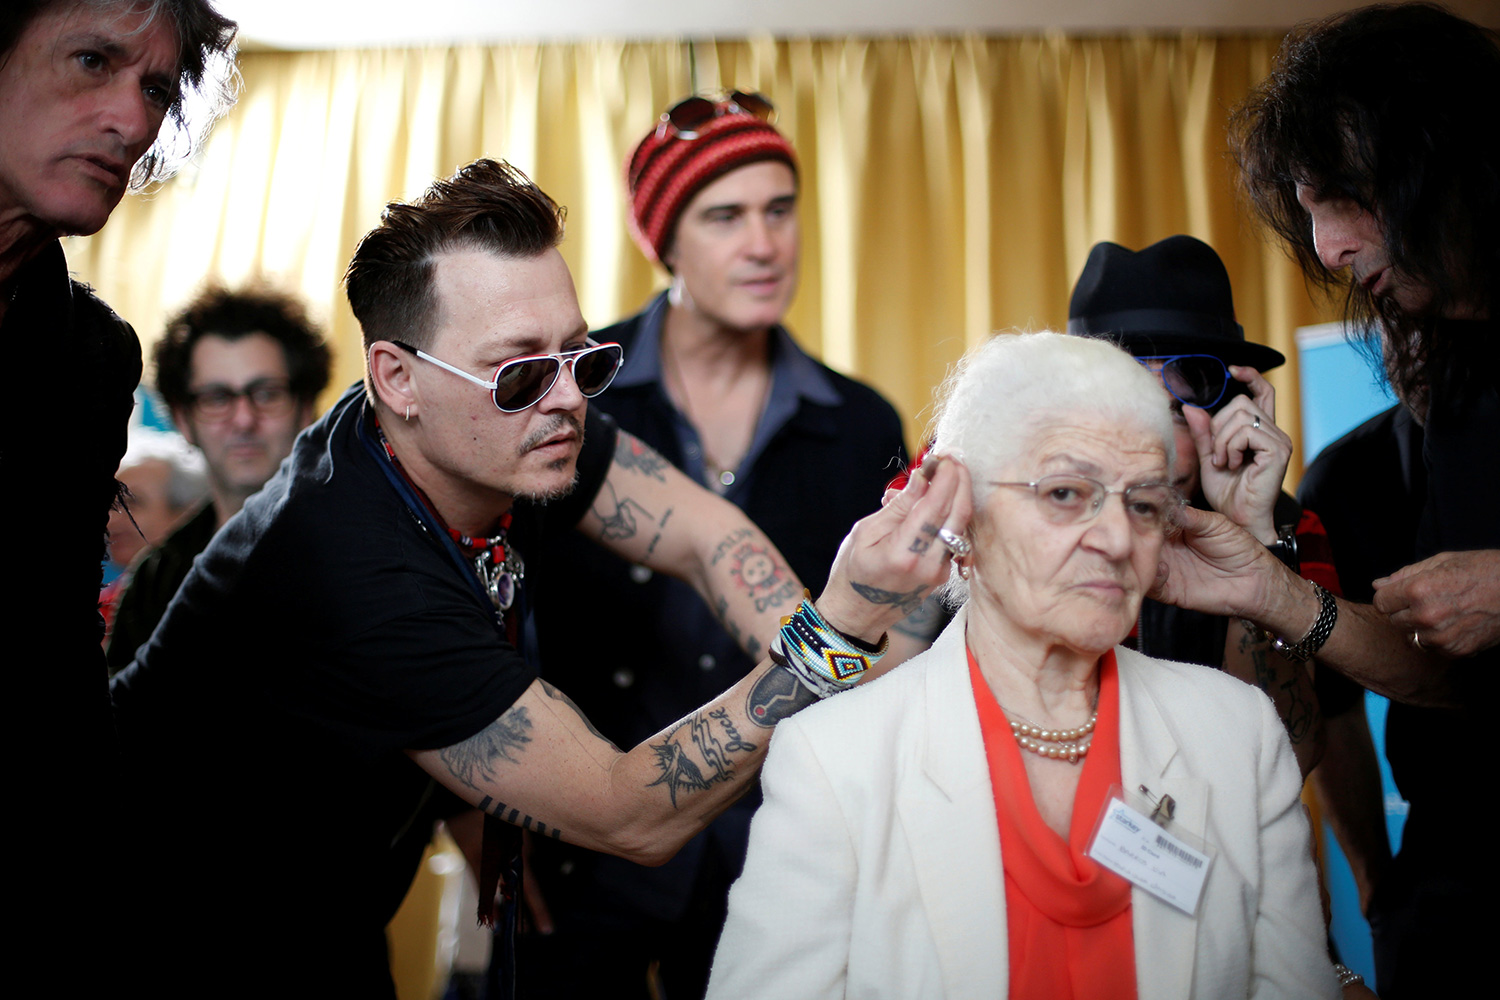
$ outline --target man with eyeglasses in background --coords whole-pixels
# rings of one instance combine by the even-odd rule
[[[904,456],[900,417],[878,393],[808,357],[781,324],[797,288],[801,245],[798,166],[792,146],[774,126],[774,109],[763,95],[735,92],[717,97],[693,96],[671,107],[636,146],[625,164],[631,233],[643,253],[666,270],[671,284],[640,313],[594,335],[624,345],[627,362],[599,407],[685,474],[745,510],[814,593],[826,579],[847,524],[877,508],[886,481]],[[521,938],[523,986],[566,996],[646,997],[652,967],[659,991],[672,1000],[702,996],[725,912],[728,888],[743,868],[750,819],[761,798],[755,788],[661,868],[650,869],[556,842],[533,845],[528,896],[538,932]],[[536,619],[545,677],[565,687],[606,737],[628,746],[668,724],[749,672],[764,653],[765,629],[730,631],[692,588],[621,558],[584,558],[585,541],[570,541],[578,558],[541,568],[536,578],[539,594],[579,587],[603,597],[599,628],[582,630],[560,613],[562,602],[541,602]],[[759,608],[788,613],[802,592],[768,560],[763,539],[730,540],[718,556]],[[634,630],[647,640],[598,667],[621,633]]]
[[[1235,317],[1228,272],[1212,247],[1192,237],[1178,234],[1136,252],[1106,241],[1092,249],[1070,301],[1069,333],[1111,340],[1156,372],[1170,395],[1177,436],[1173,486],[1194,507],[1219,511],[1249,531],[1291,568],[1337,593],[1338,587],[1321,521],[1281,490],[1292,449],[1291,439],[1274,423],[1275,392],[1260,373],[1283,364],[1285,356],[1270,347],[1248,341]],[[1323,723],[1309,670],[1274,651],[1264,632],[1228,618],[1177,608],[1147,598],[1129,643],[1155,657],[1218,667],[1261,689],[1275,702],[1305,778],[1323,754]]]
[[[948,572],[943,545],[912,546],[968,524],[966,473],[948,462],[855,527],[817,604],[763,607],[717,553],[746,542],[761,547],[768,572],[801,585],[773,546],[739,509],[689,480],[587,403],[615,378],[621,347],[590,340],[562,254],[561,209],[509,165],[480,159],[410,203],[392,203],[356,250],[344,283],[365,341],[368,374],[297,440],[290,458],[201,553],[151,639],[111,684],[123,741],[140,762],[144,859],[154,862],[153,900],[172,932],[141,942],[142,957],[176,977],[166,986],[203,994],[393,996],[384,929],[408,889],[447,789],[485,813],[479,868],[481,914],[510,924],[515,896],[519,829],[658,865],[749,787],[778,720],[853,683],[882,651],[882,632]],[[536,595],[530,575],[559,558],[555,542],[576,529],[622,558],[688,579],[733,627],[787,650],[626,753],[605,740],[564,693],[538,676],[522,655],[524,615],[543,601],[560,601],[574,629],[598,631],[609,597],[582,586]],[[676,639],[617,631],[594,669],[608,671],[642,645],[660,656]],[[789,649],[778,616],[791,613],[798,645]],[[181,836],[182,806],[190,806],[194,834]]]
[[[171,320],[153,352],[157,387],[182,435],[202,452],[208,476],[209,502],[131,569],[114,618],[106,652],[111,674],[125,667],[148,638],[200,552],[249,497],[263,487],[291,451],[296,435],[313,420],[316,399],[329,382],[331,362],[330,349],[297,300],[267,288],[226,289],[217,286],[206,289]]]

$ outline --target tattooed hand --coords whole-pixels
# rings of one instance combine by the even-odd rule
[[[882,633],[919,608],[928,593],[948,578],[951,553],[936,537],[942,527],[962,536],[968,524],[972,506],[972,492],[968,472],[958,460],[942,456],[929,460],[900,493],[889,496],[880,510],[857,523],[841,546],[827,587],[816,603],[819,611],[834,628],[870,642],[877,642]]]

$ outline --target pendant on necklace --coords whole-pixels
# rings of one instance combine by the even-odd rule
[[[506,558],[497,565],[490,549],[474,557],[475,569],[496,610],[503,612],[509,610],[515,602],[517,585],[524,572],[518,555],[507,546]]]

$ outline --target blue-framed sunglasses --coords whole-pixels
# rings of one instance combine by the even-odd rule
[[[1149,370],[1158,375],[1163,385],[1172,396],[1184,404],[1210,410],[1226,399],[1226,393],[1232,383],[1239,385],[1231,376],[1225,363],[1216,356],[1200,354],[1185,355],[1137,357],[1137,361]],[[1239,393],[1228,393],[1230,397]]]
[[[539,403],[555,385],[565,364],[571,366],[573,377],[582,395],[590,398],[604,391],[613,380],[623,361],[623,347],[617,343],[596,344],[590,340],[585,348],[554,354],[541,354],[513,358],[498,365],[491,381],[486,381],[399,340],[390,340],[394,345],[422,359],[488,390],[496,407],[503,412],[516,413]]]

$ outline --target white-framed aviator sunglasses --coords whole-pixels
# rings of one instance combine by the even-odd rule
[[[573,378],[583,396],[591,398],[605,391],[623,363],[623,347],[617,343],[597,344],[591,341],[581,349],[553,354],[528,355],[507,360],[496,367],[492,380],[486,381],[399,340],[390,340],[394,345],[424,360],[490,391],[492,401],[500,411],[508,413],[520,412],[540,402],[555,385],[564,365],[571,366]]]

